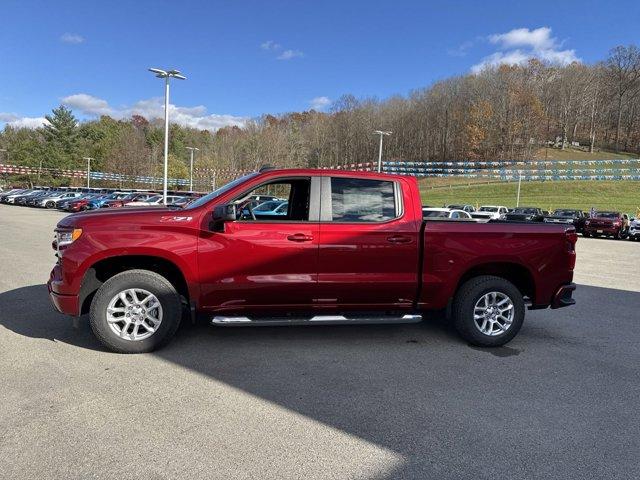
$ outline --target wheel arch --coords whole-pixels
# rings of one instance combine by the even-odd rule
[[[534,277],[529,268],[520,263],[508,261],[501,261],[499,262],[482,263],[471,267],[464,272],[460,277],[455,288],[454,295],[458,292],[460,288],[464,283],[472,278],[482,275],[490,275],[503,278],[514,284],[524,297],[529,298],[531,302],[535,304],[536,294],[535,282]]]
[[[98,260],[87,269],[83,277],[79,295],[79,306],[80,314],[88,313],[93,297],[102,284],[107,280],[117,274],[128,270],[139,269],[148,270],[160,274],[172,283],[178,292],[191,307],[194,300],[195,295],[191,288],[183,271],[175,262],[160,256],[140,254],[128,254],[107,257]]]

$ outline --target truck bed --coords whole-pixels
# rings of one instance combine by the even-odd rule
[[[419,303],[422,308],[445,308],[459,285],[468,277],[474,274],[501,274],[505,272],[515,276],[528,295],[531,308],[543,308],[550,305],[559,286],[572,282],[575,253],[573,245],[568,240],[568,235],[576,235],[572,225],[522,222],[489,221],[485,222],[436,219],[423,221],[423,252],[421,256],[421,286]]]

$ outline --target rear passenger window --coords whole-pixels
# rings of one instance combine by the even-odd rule
[[[331,179],[332,221],[341,222],[383,222],[395,218],[399,210],[396,200],[394,183],[389,181],[343,178],[336,177]]]

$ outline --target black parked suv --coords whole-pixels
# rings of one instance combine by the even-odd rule
[[[544,222],[549,223],[562,223],[573,224],[575,227],[577,232],[582,232],[585,222],[588,217],[586,213],[580,210],[572,209],[555,209],[551,215],[544,216]]]
[[[543,221],[544,215],[541,209],[536,207],[517,207],[505,214],[503,219],[507,221],[532,222],[538,222]]]

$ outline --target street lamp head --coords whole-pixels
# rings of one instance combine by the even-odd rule
[[[385,131],[377,130],[372,133],[379,135],[387,135],[387,136],[392,134],[394,132],[390,131]]]
[[[185,147],[185,148],[191,151],[199,151],[199,148],[195,147],[192,147],[189,146]]]
[[[163,70],[156,68],[149,68],[148,70],[152,72],[157,74],[158,77],[162,77],[167,76],[167,72]]]

